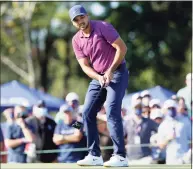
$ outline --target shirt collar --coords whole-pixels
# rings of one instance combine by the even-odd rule
[[[79,33],[79,37],[82,38],[89,38],[94,30],[93,22],[91,20],[90,22],[91,28],[91,32],[89,37],[84,37],[84,35],[82,31],[80,29]]]

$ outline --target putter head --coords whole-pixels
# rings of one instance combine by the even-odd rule
[[[83,123],[76,121],[76,122],[72,124],[72,128],[73,127],[77,129],[81,129],[83,125]]]

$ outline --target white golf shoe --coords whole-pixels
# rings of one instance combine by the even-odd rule
[[[99,157],[91,155],[92,154],[89,154],[82,160],[77,161],[77,164],[81,166],[102,166],[103,165],[103,161],[102,156]]]
[[[104,163],[103,166],[108,167],[127,167],[128,165],[128,161],[127,157],[125,158],[121,156],[117,155],[113,155],[110,159],[110,160]]]

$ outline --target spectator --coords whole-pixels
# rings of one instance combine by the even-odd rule
[[[67,94],[66,98],[67,104],[73,108],[73,115],[74,117],[72,118],[78,118],[82,119],[78,116],[80,116],[79,109],[79,97],[75,92],[71,92]],[[56,115],[55,118],[55,122],[58,123],[59,121],[63,121],[63,111],[61,114],[60,110]]]
[[[151,114],[157,111],[156,110],[161,108],[160,101],[159,99],[153,99],[149,102],[150,112],[150,119],[152,115],[152,117],[155,116]]]
[[[149,106],[151,110],[154,109],[160,109],[161,108],[160,101],[159,99],[153,99],[149,102]]]
[[[126,116],[130,114],[133,110],[133,107],[136,107],[133,105],[140,104],[141,106],[142,102],[142,98],[140,94],[138,93],[136,93],[132,95],[131,101],[131,105],[128,109],[127,115]]]
[[[25,122],[24,119],[26,115],[26,111],[25,107],[21,106],[16,106],[14,109],[14,119],[13,123],[8,126],[5,136],[5,144],[8,149],[8,163],[26,163],[26,154],[24,154],[26,143],[32,142],[33,140],[33,135],[29,127]]]
[[[66,99],[66,100],[68,104],[69,105],[73,108],[73,112],[77,113],[78,112],[79,102],[79,97],[75,92],[71,92],[67,94]]]
[[[179,105],[183,105],[184,107],[185,103],[186,105],[184,97],[178,97],[178,101],[177,104]]]
[[[188,119],[188,114],[186,105],[185,104],[185,103],[181,104],[178,104],[177,109],[177,115],[182,118],[184,118],[185,115]]]
[[[187,118],[176,117],[176,105],[175,101],[172,100],[168,100],[164,103],[163,110],[165,117],[163,121],[160,125],[158,129],[158,144],[161,149],[162,149],[166,148],[166,164],[182,164],[184,155],[187,153],[190,147],[189,146],[190,141],[191,137],[191,127],[190,120]]]
[[[149,105],[146,105],[142,104],[142,116],[145,118],[149,118],[150,114],[150,109]]]
[[[132,102],[136,102],[137,101],[141,103],[142,102],[142,98],[140,94],[138,93],[136,93],[132,95]]]
[[[5,109],[3,112],[3,114],[6,120],[6,125],[12,124],[14,119],[14,109],[12,108],[7,108],[9,109]]]
[[[6,151],[5,150],[4,137],[2,131],[0,127],[0,152]],[[6,163],[6,157],[7,156],[0,154],[1,155],[0,159],[0,163]]]
[[[151,99],[151,96],[148,90],[144,90],[141,94],[142,100],[142,104],[146,106],[149,106],[149,103]]]
[[[66,105],[61,106],[60,111],[63,112],[63,121],[62,121],[56,125],[58,126],[56,126],[53,138],[54,143],[58,145],[60,150],[65,150],[77,148],[82,148],[86,147],[86,138],[83,133],[83,129],[79,130],[71,126],[76,121],[74,118],[73,114],[73,110],[71,106],[64,104]],[[66,152],[60,152],[58,158],[58,162],[61,163],[74,163],[78,161],[76,160],[80,160],[84,158],[86,152],[73,152],[70,151]]]
[[[51,118],[49,119],[53,119],[53,118],[48,112],[45,101],[43,100],[38,100],[38,101],[36,105],[36,106],[40,108],[44,108],[45,109],[47,113],[46,112],[46,117]]]
[[[163,119],[163,115],[161,111],[161,109],[153,109],[151,113],[150,118],[151,119],[157,123],[159,125],[160,125]]]
[[[153,162],[151,163],[165,164],[165,160],[166,156],[165,149],[160,149],[158,145],[157,147],[157,137],[158,137],[157,133],[156,133],[152,135],[150,139],[150,143],[153,145],[151,149],[152,150],[152,154]],[[161,109],[159,109],[155,108],[157,109],[152,109],[150,116],[150,120],[151,119],[159,125],[162,123],[163,119],[163,115],[161,111]]]
[[[127,154],[129,158],[129,162],[130,164],[143,163],[144,161],[148,163],[150,163],[152,160],[151,154],[151,150],[148,146],[144,147],[141,146],[141,144],[149,144],[150,142],[150,138],[153,132],[157,132],[157,125],[155,122],[148,118],[144,118],[142,115],[142,109],[141,104],[137,103],[134,106],[133,104],[134,108],[133,111],[131,115],[124,119],[124,123],[125,133],[127,137],[127,145],[133,144],[137,146],[128,147],[127,150]]]
[[[33,128],[34,130],[35,139],[34,141],[36,150],[53,150],[57,149],[57,146],[53,143],[52,139],[54,132],[56,124],[55,121],[47,116],[47,109],[44,107],[39,106],[39,104],[38,105],[39,107],[38,108],[36,104],[33,108],[32,116],[28,117],[26,120],[27,124]],[[36,159],[30,158],[28,158],[28,162],[41,162],[46,163],[55,162],[55,161],[57,157],[57,153],[50,153],[46,154],[44,153],[42,154],[37,154],[37,155]]]
[[[183,97],[185,99],[185,103],[187,107],[188,111],[189,117],[191,117],[191,110],[192,112],[191,107],[191,105],[193,93],[192,86],[193,78],[192,73],[188,73],[186,76],[186,82],[185,80],[186,86],[187,87],[182,88],[177,92],[177,96],[179,97]]]

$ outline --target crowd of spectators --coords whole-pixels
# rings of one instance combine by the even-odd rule
[[[124,129],[126,150],[129,161],[129,164],[153,164],[157,163],[162,164],[186,164],[191,162],[192,138],[191,139],[192,105],[191,93],[192,91],[192,74],[189,73],[186,77],[186,87],[178,91],[176,95],[174,95],[163,103],[162,104],[158,98],[155,98],[146,90],[140,93],[132,96],[131,105],[129,111],[122,106],[122,120]],[[86,150],[81,150],[82,148],[86,148],[86,137],[84,129],[85,128],[77,129],[71,126],[76,121],[82,122],[82,114],[81,114],[83,105],[79,105],[79,98],[77,94],[73,92],[66,95],[66,100],[67,104],[61,106],[58,113],[54,117],[50,116],[43,100],[34,105],[30,113],[26,107],[20,105],[4,110],[3,114],[6,119],[6,126],[0,130],[0,135],[1,151],[7,151],[7,155],[1,155],[1,162],[14,163],[34,163],[38,162],[47,163],[74,163],[79,160],[84,158],[87,152]],[[98,113],[97,117],[98,121],[98,130],[100,138],[100,142],[101,146],[113,146],[112,142],[110,138],[107,126],[107,121],[105,109],[105,104]],[[110,158],[113,151],[113,149],[108,149],[106,150],[102,150],[102,154],[104,161]]]

